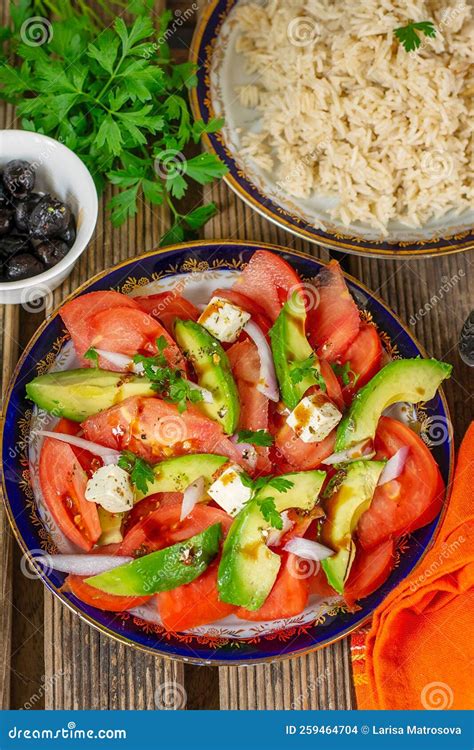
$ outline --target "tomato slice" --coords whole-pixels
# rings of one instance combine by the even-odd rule
[[[124,611],[143,604],[149,600],[151,596],[143,596],[137,597],[113,595],[99,590],[85,583],[84,577],[75,575],[69,575],[64,586],[65,590],[68,590],[81,601],[86,604],[102,610],[116,612]]]
[[[184,493],[176,492],[164,492],[150,495],[135,504],[131,511],[126,516],[124,527],[125,536],[130,530],[134,526],[152,513],[159,509],[172,505],[181,504]]]
[[[223,538],[227,534],[233,519],[221,509],[206,505],[198,504],[184,520],[180,522],[181,502],[177,502],[161,507],[147,515],[132,527],[123,540],[119,551],[121,555],[134,556],[140,556],[185,540],[203,531],[217,522],[222,524]]]
[[[374,444],[377,452],[377,458],[390,458],[404,445],[410,449],[402,474],[396,479],[377,488],[370,507],[361,517],[357,529],[359,543],[366,549],[372,549],[388,539],[397,539],[401,534],[409,533],[432,521],[439,513],[443,502],[444,488],[437,465],[429,449],[412,429],[398,421],[387,417],[382,417],[379,422]]]
[[[174,321],[177,317],[184,320],[190,320],[197,321],[199,314],[199,310],[189,301],[174,291],[170,291],[144,296],[139,296],[134,298],[137,303],[143,311],[161,322],[171,336],[173,332]]]
[[[269,399],[256,388],[260,378],[260,360],[256,345],[247,339],[234,344],[228,349],[227,354],[238,389],[240,405],[239,429],[256,431],[261,429],[268,430],[269,420]],[[269,449],[261,446],[256,448],[258,455],[257,469],[259,473],[269,473],[271,469],[271,463],[269,459]]]
[[[46,438],[42,447],[39,464],[39,479],[44,500],[56,523],[68,539],[84,551],[89,551],[101,535],[101,528],[95,503],[87,501],[84,494],[88,478],[70,445],[51,438]]]
[[[153,462],[172,456],[193,453],[210,453],[226,456],[247,468],[247,464],[232,442],[224,434],[219,424],[203,415],[196,407],[190,405],[180,414],[177,406],[154,397],[131,397],[113,407],[89,418],[82,425],[87,439],[118,450],[129,449],[141,457]]]
[[[102,460],[88,451],[71,445],[71,447],[74,453],[81,466],[88,475],[89,476],[103,464]],[[79,435],[83,431],[78,423],[66,418],[61,418],[55,427],[55,432],[57,432],[69,435]]]
[[[347,603],[351,608],[359,600],[368,596],[380,587],[388,577],[393,569],[395,561],[395,541],[388,539],[369,551],[364,550],[361,546],[357,546],[356,555],[347,581],[344,587],[344,597]]]
[[[323,460],[334,452],[335,438],[335,431],[331,432],[324,440],[318,443],[306,443],[300,439],[288,425],[284,424],[278,432],[276,436],[275,445],[278,453],[296,469],[301,470],[309,470],[319,467]]]
[[[316,595],[320,597],[326,597],[337,596],[337,592],[329,585],[326,575],[322,567],[318,566],[318,568],[313,576],[309,580],[309,591],[310,595]]]
[[[301,281],[296,271],[282,258],[264,249],[256,251],[235,284],[233,289],[256,302],[264,311],[273,324],[278,316],[282,306],[292,292],[302,286]]]
[[[178,632],[214,622],[228,616],[234,612],[236,608],[220,600],[218,596],[217,580],[218,562],[216,561],[200,576],[192,582],[169,591],[157,594],[157,606],[164,627],[169,631]]]
[[[342,411],[344,408],[344,401],[342,391],[338,379],[329,363],[325,360],[321,358],[320,362],[321,374],[326,384],[328,398]]]
[[[295,616],[301,613],[307,604],[309,589],[309,579],[298,575],[298,558],[290,553],[283,553],[281,567],[274,585],[264,604],[257,611],[250,611],[244,608],[239,608],[236,613],[239,618],[252,621],[268,621]]]
[[[356,385],[352,385],[354,376],[350,376],[351,382],[347,385],[343,387],[343,393],[345,404],[350,404],[356,392],[368,382],[380,369],[382,365],[382,360],[383,350],[380,338],[375,327],[375,326],[368,324],[361,325],[360,331],[341,359],[342,364],[349,363],[351,371],[357,376]]]
[[[316,278],[316,286],[319,296],[317,304],[308,310],[307,321],[307,330],[310,343],[316,350],[319,356],[333,362],[345,352],[356,337],[359,331],[360,321],[359,311],[347,287],[343,273],[337,261],[333,260],[321,270]]]

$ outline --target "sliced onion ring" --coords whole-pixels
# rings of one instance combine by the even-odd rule
[[[250,470],[252,470],[256,468],[258,458],[258,454],[254,445],[244,442],[238,442],[238,435],[233,435],[230,439],[241,456],[247,463]]]
[[[373,458],[375,452],[372,448],[371,441],[364,441],[357,444],[346,450],[331,454],[330,456],[322,461],[322,464],[327,465],[331,465],[341,463],[345,463],[361,459],[367,460]]]
[[[184,490],[180,516],[180,521],[183,521],[192,511],[195,505],[203,498],[205,485],[204,477],[200,476]]]
[[[34,560],[40,564],[44,569],[49,569],[81,576],[90,576],[106,572],[132,561],[132,557],[95,554],[78,554],[52,555],[47,554],[40,556],[35,556]]]
[[[266,546],[277,546],[280,544],[281,540],[286,533],[294,526],[294,522],[290,519],[287,511],[284,511],[280,514],[283,522],[283,526],[281,530],[275,529],[271,529],[266,539]]]
[[[334,551],[327,547],[317,542],[301,537],[294,537],[287,542],[283,548],[285,550],[301,558],[311,560],[318,562],[334,555]]]
[[[141,363],[135,364],[132,358],[126,355],[117,352],[113,352],[97,348],[95,350],[99,356],[107,361],[111,364],[119,368],[124,371],[128,370],[137,373],[143,372],[143,367]]]
[[[397,478],[402,473],[408,456],[409,450],[409,446],[402,446],[387,462],[381,474],[378,482],[378,486],[383,485]]]
[[[120,452],[113,449],[76,436],[63,433],[43,430],[35,431],[36,435],[54,439],[67,443],[81,449],[87,450],[89,452],[102,458],[105,464],[113,464],[117,463],[120,456]]]
[[[260,379],[257,385],[257,390],[274,402],[279,402],[279,392],[271,348],[264,334],[258,325],[252,321],[248,321],[244,327],[244,330],[253,341],[257,347],[260,360]]]
[[[213,394],[207,389],[200,386],[192,381],[186,380],[186,381],[191,389],[196,390],[200,392],[204,403],[213,403],[214,399]]]

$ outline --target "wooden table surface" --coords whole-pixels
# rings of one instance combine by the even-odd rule
[[[3,511],[0,507],[0,708],[93,709],[204,709],[289,709],[293,707],[317,709],[355,708],[348,639],[307,656],[260,666],[211,668],[186,665],[134,651],[101,634],[79,620],[46,590],[40,581],[23,575],[19,548],[13,539]],[[334,253],[346,269],[380,296],[407,322],[434,296],[429,313],[419,315],[411,329],[430,354],[454,364],[454,373],[445,390],[449,403],[457,446],[472,416],[473,373],[459,358],[457,343],[460,328],[474,301],[472,273],[473,254],[459,254],[437,259],[399,261],[368,259]],[[96,230],[89,247],[66,282],[55,293],[47,308],[34,313],[19,306],[0,307],[3,382],[5,386],[20,353],[47,313],[80,284],[96,273],[119,261],[154,248],[168,223],[167,213],[141,204],[138,215],[121,228],[113,230],[101,201]],[[285,233],[252,211],[222,183],[204,189],[205,198],[217,201],[220,213],[203,229],[205,238],[254,240],[285,245],[327,260],[328,251]],[[180,57],[186,56],[197,13],[193,14],[172,40]],[[0,110],[0,128],[13,128],[15,114],[8,105]],[[196,4],[173,1],[167,5],[180,13]],[[196,191],[190,200],[194,206],[204,197]]]

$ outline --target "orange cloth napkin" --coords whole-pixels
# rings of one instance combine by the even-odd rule
[[[375,612],[370,626],[352,637],[352,654],[358,709],[474,709],[474,690],[472,676],[474,655],[474,421],[467,432],[460,449],[452,491],[446,515],[433,547],[422,560],[413,573],[390,594]]]

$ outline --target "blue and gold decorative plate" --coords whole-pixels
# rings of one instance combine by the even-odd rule
[[[38,374],[71,366],[72,346],[57,309],[43,324],[28,345],[17,367],[6,397],[2,442],[2,455],[4,494],[8,516],[19,543],[34,569],[52,592],[83,619],[110,636],[143,650],[197,663],[220,664],[242,664],[276,659],[311,651],[343,637],[364,623],[388,592],[414,568],[432,543],[439,519],[405,539],[398,553],[397,564],[390,577],[380,589],[362,602],[362,608],[354,613],[345,612],[339,601],[313,597],[304,613],[286,622],[250,623],[233,618],[187,633],[166,633],[158,621],[140,610],[118,615],[100,611],[82,603],[70,593],[62,590],[65,574],[43,569],[33,560],[39,551],[53,552],[59,545],[57,532],[42,505],[37,476],[38,447],[35,429],[40,424],[44,428],[48,416],[33,409],[25,394],[25,385]],[[127,261],[94,277],[80,288],[75,294],[112,289],[135,296],[179,286],[181,293],[196,302],[207,299],[211,289],[231,284],[258,247],[266,247],[285,258],[305,280],[313,278],[322,266],[321,262],[309,256],[277,247],[241,242],[200,241],[155,251]],[[377,326],[387,352],[393,357],[410,358],[425,354],[410,333],[380,299],[353,278],[347,277],[349,287],[361,310],[362,317]],[[453,460],[453,451],[448,410],[444,397],[441,393],[416,412],[417,428],[428,443],[432,437],[432,449],[446,484],[450,482]]]
[[[246,203],[265,217],[283,228],[312,242],[350,253],[379,257],[425,257],[458,252],[474,247],[474,210],[464,211],[461,215],[454,211],[438,219],[434,218],[423,227],[415,229],[398,221],[389,222],[387,236],[366,224],[355,222],[348,227],[330,217],[329,210],[334,204],[334,198],[314,193],[307,200],[291,197],[285,187],[287,176],[277,182],[272,173],[250,156],[243,147],[242,135],[246,133],[258,134],[261,130],[258,115],[251,105],[243,107],[236,92],[258,81],[258,69],[251,76],[245,72],[244,57],[236,50],[237,30],[234,10],[237,4],[247,0],[209,0],[196,30],[191,49],[191,60],[199,66],[197,87],[190,92],[194,117],[207,123],[213,117],[223,117],[225,122],[222,131],[203,135],[206,148],[220,157],[230,170],[224,178],[228,184]],[[431,169],[438,168],[439,153],[429,154]]]

